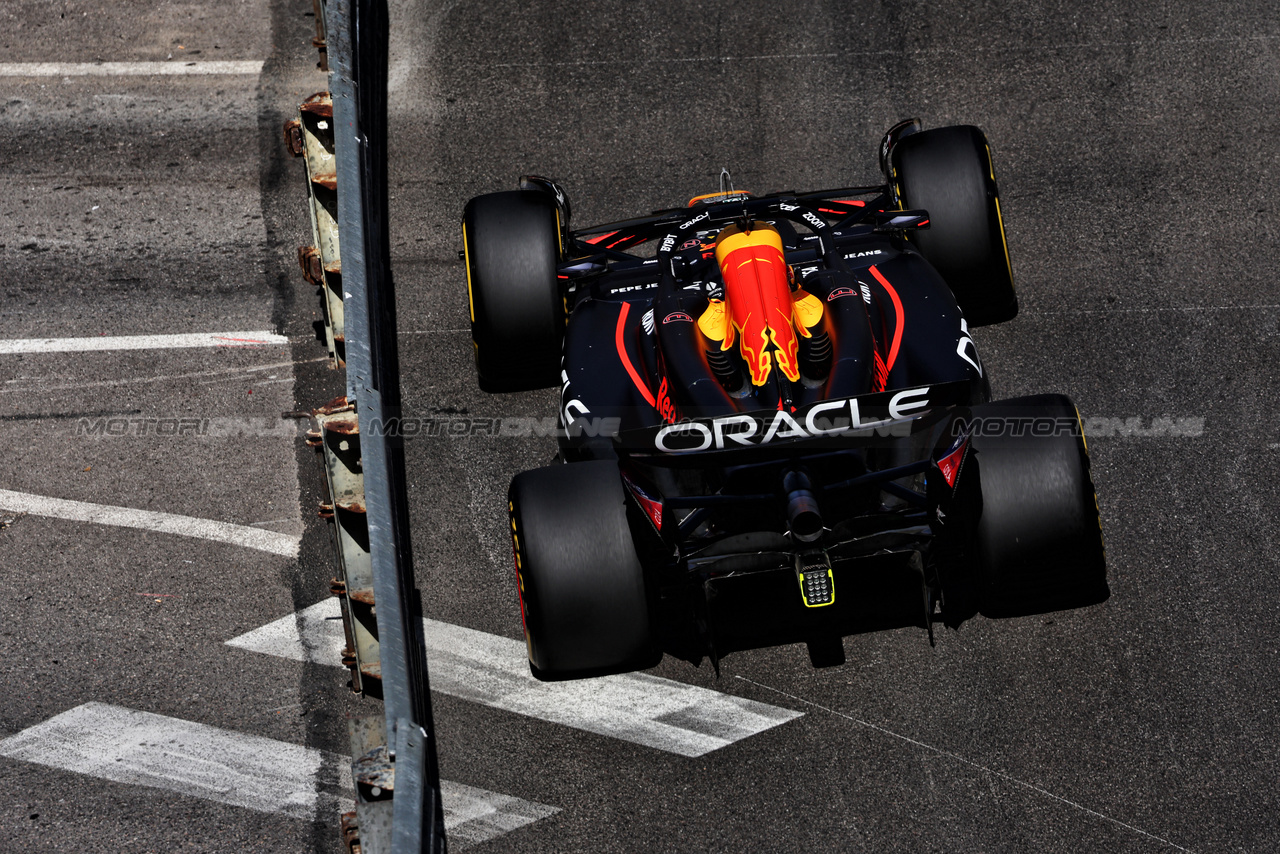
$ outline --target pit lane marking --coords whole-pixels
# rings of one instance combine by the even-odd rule
[[[1191,850],[1120,820],[1053,793],[1041,787],[1017,778],[1005,772],[979,764],[958,754],[939,748],[845,713],[736,674],[735,679],[746,682],[789,699],[837,716],[854,723],[968,766],[1034,792],[1148,838],[1189,854]]]
[[[141,785],[267,813],[277,813],[308,821],[324,814],[333,816],[355,808],[350,758],[277,740],[91,701],[0,741],[0,756],[70,771],[120,783]],[[450,781],[442,781],[442,802],[451,851],[483,842],[558,812],[557,808]]]
[[[0,355],[75,352],[216,347],[235,347],[239,348],[289,345],[287,337],[268,331],[235,331],[225,332],[149,335],[18,339],[0,340]]]
[[[561,683],[540,683],[529,673],[526,650],[522,642],[434,620],[424,620],[431,690],[499,709],[689,757],[701,756],[799,717],[804,713],[640,673]],[[331,598],[228,641],[228,645],[269,655],[341,667],[341,651],[345,644],[338,601]]]
[[[301,537],[253,527],[161,512],[67,500],[0,489],[0,509],[40,516],[137,529],[227,543],[292,558],[297,556]]]
[[[90,63],[18,62],[0,63],[0,77],[69,77],[162,76],[259,75],[265,63],[260,60],[179,61],[147,61]]]

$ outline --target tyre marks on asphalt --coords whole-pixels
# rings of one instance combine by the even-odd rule
[[[432,690],[499,709],[684,756],[698,757],[799,717],[803,713],[641,673],[612,676],[574,682],[542,683],[530,675],[523,642],[433,620],[424,621]],[[228,641],[229,645],[258,653],[341,667],[341,651],[345,643],[337,599],[329,599]]]
[[[267,813],[277,813],[309,822],[322,813],[354,809],[350,759],[294,744],[103,703],[89,702],[0,741],[0,756],[66,770],[120,783],[141,785]],[[442,781],[442,792],[447,834],[454,850],[491,839],[558,812],[557,808],[462,784]]]
[[[739,675],[736,679],[843,719],[857,725],[966,766],[1037,794],[1151,840],[1155,841],[1179,851],[1190,852],[1190,850],[1171,841],[1113,817],[1056,794],[1043,787],[1020,779],[1000,770],[977,763],[961,755],[926,743],[838,710]]]
[[[132,528],[226,543],[293,558],[297,556],[301,537],[251,526],[247,526],[162,512],[68,500],[0,489],[0,509],[21,513],[112,526]]]

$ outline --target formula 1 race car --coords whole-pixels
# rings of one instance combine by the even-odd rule
[[[904,626],[957,625],[974,615],[1017,616],[1097,603],[1109,596],[1098,510],[1077,409],[1065,396],[1045,395],[993,402],[971,329],[1013,319],[1017,306],[989,148],[982,131],[970,125],[923,130],[916,119],[891,128],[879,150],[885,185],[759,196],[735,190],[726,171],[719,191],[645,217],[575,230],[563,188],[545,178],[526,176],[519,190],[477,196],[464,208],[463,237],[478,381],[486,392],[560,387],[559,464],[518,474],[509,488],[509,510],[520,603],[532,672],[542,680],[576,678],[651,667],[666,653],[697,663],[739,650],[803,641],[815,666],[843,663],[845,635]]]

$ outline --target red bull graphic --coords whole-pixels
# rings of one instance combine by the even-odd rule
[[[666,423],[675,423],[683,419],[680,411],[671,400],[668,391],[668,379],[663,376],[656,397],[655,408]]]
[[[733,225],[721,231],[716,243],[716,256],[725,284],[725,301],[713,301],[698,323],[708,338],[721,341],[721,350],[728,350],[737,339],[740,354],[749,368],[753,386],[765,385],[775,361],[784,376],[795,383],[800,377],[797,334],[810,338],[809,330],[821,319],[823,308],[820,301],[803,291],[798,291],[793,299],[780,234],[768,223],[756,222],[747,230]]]

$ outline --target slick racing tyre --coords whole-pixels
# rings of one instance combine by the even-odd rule
[[[1038,395],[973,406],[973,440],[982,500],[976,535],[980,611],[989,617],[1014,616],[1074,608],[1101,602],[1109,596],[1099,515],[1084,438],[1075,406],[1062,395]]]
[[[463,215],[464,254],[467,272],[472,335],[480,387],[487,392],[507,392],[559,386],[561,350],[565,324],[565,304],[557,281],[557,263],[561,250],[561,231],[555,199],[544,192],[519,190],[477,196],[468,202]]]
[[[892,189],[902,209],[926,209],[930,215],[930,227],[912,233],[910,239],[949,285],[970,326],[995,324],[1014,318],[1018,309],[988,145],[981,130],[972,126],[951,126],[913,133],[899,140],[890,151]]]
[[[509,494],[512,533],[524,625],[532,675],[548,681],[639,670],[656,665],[662,656],[653,643],[644,575],[628,525],[623,485],[615,461],[593,461],[546,467],[522,473],[513,480]]]

